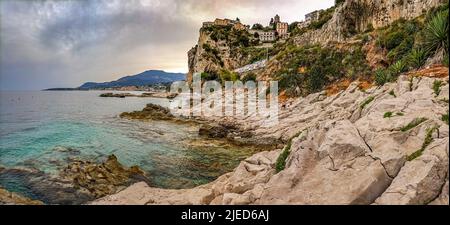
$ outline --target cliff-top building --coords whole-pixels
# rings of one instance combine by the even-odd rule
[[[216,18],[214,22],[203,22],[203,26],[204,28],[208,27],[217,26],[229,26],[229,25],[233,26],[234,29],[241,30],[247,29],[248,27],[243,24],[239,21],[238,20],[222,19]]]
[[[318,10],[314,11],[305,15],[305,21],[309,23],[319,20],[320,16],[322,10]]]
[[[258,32],[260,41],[263,42],[272,42],[276,40],[276,36],[275,31],[265,31],[261,32]]]
[[[273,21],[275,25],[276,24],[281,22],[280,17],[278,14],[276,14]]]
[[[276,30],[278,34],[281,38],[285,38],[288,34],[288,27],[289,27],[288,23],[284,22],[279,22],[277,23],[276,24]]]
[[[319,21],[320,15],[323,10],[317,10],[315,11],[314,11],[305,15],[305,20],[298,23],[297,26],[300,29],[306,28],[307,27],[313,22]]]

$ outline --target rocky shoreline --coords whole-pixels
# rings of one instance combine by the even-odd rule
[[[162,92],[146,92],[141,94],[123,93],[114,93],[110,92],[108,93],[104,93],[99,95],[99,97],[111,97],[118,98],[135,97],[139,97],[143,98],[147,97],[156,98],[165,98],[172,99],[176,97],[177,95],[176,93]]]
[[[211,183],[190,189],[172,190],[153,188],[143,183],[137,183],[118,193],[95,200],[91,204],[448,204],[448,121],[443,120],[443,115],[448,114],[448,77],[440,78],[427,77],[429,73],[419,77],[400,76],[397,82],[363,90],[359,89],[357,82],[352,83],[347,89],[332,96],[327,96],[325,92],[317,93],[296,100],[280,112],[280,125],[270,128],[262,126],[261,118],[253,117],[233,121],[233,127],[250,132],[259,139],[270,138],[290,143],[282,149],[260,152],[242,161],[235,170],[220,177]],[[224,137],[224,131],[211,126],[203,129],[202,134],[213,137]],[[279,158],[282,152],[288,153],[282,169],[278,169]],[[441,84],[439,94],[434,93],[433,85],[439,79]],[[216,118],[215,123],[229,121],[227,118],[219,122]],[[385,117],[387,112],[395,116]],[[425,120],[414,122],[425,116]]]
[[[276,147],[282,147],[284,143],[280,140],[272,138],[267,138],[261,139],[252,134],[251,130],[247,130],[237,124],[234,123],[232,119],[216,121],[206,118],[188,118],[173,116],[169,109],[155,104],[150,103],[141,111],[128,112],[120,113],[121,118],[146,121],[151,120],[159,121],[157,120],[169,121],[177,123],[191,123],[200,125],[199,132],[198,132],[200,136],[212,139],[224,139],[233,144],[240,146],[252,146],[267,150]]]
[[[70,160],[69,164],[61,169],[57,175],[49,175],[35,169],[21,168],[6,168],[0,169],[0,176],[11,177],[22,180],[30,191],[32,189],[32,194],[43,201],[34,200],[0,188],[0,204],[84,204],[95,199],[121,191],[131,184],[138,182],[151,183],[150,179],[147,176],[139,167],[135,166],[128,168],[124,166],[120,163],[115,155],[110,155],[102,163],[96,163],[91,161],[75,159]]]

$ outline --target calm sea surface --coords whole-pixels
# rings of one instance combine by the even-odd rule
[[[186,188],[209,182],[222,174],[230,171],[244,158],[254,153],[254,149],[231,146],[225,142],[205,140],[198,136],[198,126],[160,121],[147,122],[133,121],[119,118],[119,114],[126,111],[141,110],[148,102],[167,106],[168,99],[144,98],[103,98],[97,97],[103,92],[91,91],[58,91],[14,92],[0,92],[0,167],[11,169],[30,169],[40,171],[37,176],[57,175],[61,169],[66,166],[70,159],[80,159],[100,162],[111,154],[115,154],[121,163],[127,166],[137,165],[147,172],[152,183],[155,187],[172,188]],[[33,193],[37,191],[27,186],[23,178],[10,174],[0,173],[0,186],[9,190],[17,192],[30,197],[36,197]]]

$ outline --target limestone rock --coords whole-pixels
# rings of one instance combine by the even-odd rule
[[[149,103],[142,111],[126,112],[120,114],[120,117],[125,118],[133,119],[148,120],[169,120],[174,119],[174,117],[170,112],[170,110],[164,107],[155,104]]]
[[[77,187],[84,189],[91,193],[98,198],[106,195],[115,193],[119,187],[130,184],[130,181],[143,180],[147,180],[142,170],[135,166],[130,168],[126,168],[118,162],[117,157],[111,154],[103,164],[97,164],[86,161],[75,161],[68,165],[61,173],[62,178],[71,182]]]

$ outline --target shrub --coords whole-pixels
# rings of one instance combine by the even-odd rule
[[[388,71],[384,69],[379,69],[375,71],[375,83],[380,86],[384,85],[386,83],[390,80],[390,76],[389,71]]]
[[[374,98],[375,97],[371,96],[369,97],[360,105],[360,109],[364,109],[365,107],[366,106],[371,103],[374,99]]]
[[[443,114],[441,118],[442,122],[443,120],[448,126],[449,124],[449,113],[447,110],[447,114]]]
[[[322,28],[323,25],[329,21],[332,17],[335,10],[335,7],[331,7],[320,13],[319,18],[317,21],[312,22],[309,26],[310,28],[314,29],[318,29]]]
[[[391,118],[393,116],[393,112],[386,112],[383,117],[384,118]]]
[[[424,30],[425,31],[424,36],[424,46],[426,50],[432,53],[438,52],[438,51],[442,50],[447,53],[448,51],[448,34],[449,30],[448,17],[448,9],[437,13],[427,24]]]
[[[414,48],[411,52],[408,57],[409,61],[409,66],[414,69],[417,69],[423,66],[425,63],[427,59],[427,55],[426,51],[421,48]]]
[[[345,2],[345,0],[335,0],[335,6],[336,6]]]
[[[276,162],[275,166],[276,172],[277,173],[285,169],[286,161],[287,157],[289,156],[290,150],[292,144],[292,140],[289,140],[288,144],[285,147],[282,152],[277,159]]]
[[[368,27],[366,28],[365,32],[371,32],[375,29],[374,28],[372,23],[370,23],[366,26]]]
[[[430,145],[433,140],[433,139],[432,135],[434,131],[438,129],[438,127],[434,126],[436,127],[434,127],[427,129],[427,132],[423,143],[420,149],[415,152],[407,157],[407,160],[410,161],[411,161],[422,155],[423,151]]]
[[[239,75],[237,73],[233,72],[232,72],[224,69],[220,71],[219,72],[219,77],[223,85],[225,82],[226,81],[235,81],[239,79]]]
[[[446,66],[449,67],[449,54],[448,53],[444,55],[443,63],[445,67]]]
[[[217,78],[217,74],[213,73],[203,72],[201,74],[201,79],[204,80],[208,81],[209,80],[217,80],[218,76]]]
[[[388,58],[391,62],[399,60],[406,56],[411,50],[414,44],[414,39],[412,36],[408,36],[403,39],[402,40],[400,44],[391,50],[389,52],[387,56]]]
[[[248,81],[256,81],[256,77],[257,77],[255,73],[251,72],[250,72],[244,76],[242,80],[243,84],[244,83]]]
[[[403,32],[399,31],[395,32],[394,32],[387,35],[386,39],[385,39],[383,44],[386,49],[391,50],[400,45],[405,38],[406,36]]]
[[[392,97],[396,97],[396,95],[394,91],[395,90],[391,90],[389,93],[389,95],[394,96]]]
[[[440,80],[436,80],[433,82],[433,86],[432,88],[436,96],[438,96],[439,95],[441,90],[440,89],[441,85],[442,87],[442,81]]]
[[[390,66],[389,68],[390,74],[394,77],[396,77],[406,70],[406,66],[403,60],[400,60]]]
[[[296,134],[290,139],[277,159],[275,165],[276,173],[277,173],[285,169],[286,161],[286,160],[289,155],[291,148],[292,144],[292,140],[297,137],[298,137],[303,133],[301,132],[300,132]]]
[[[419,125],[428,119],[423,117],[421,118],[417,118],[413,120],[405,126],[400,129],[401,131],[405,132]]]

